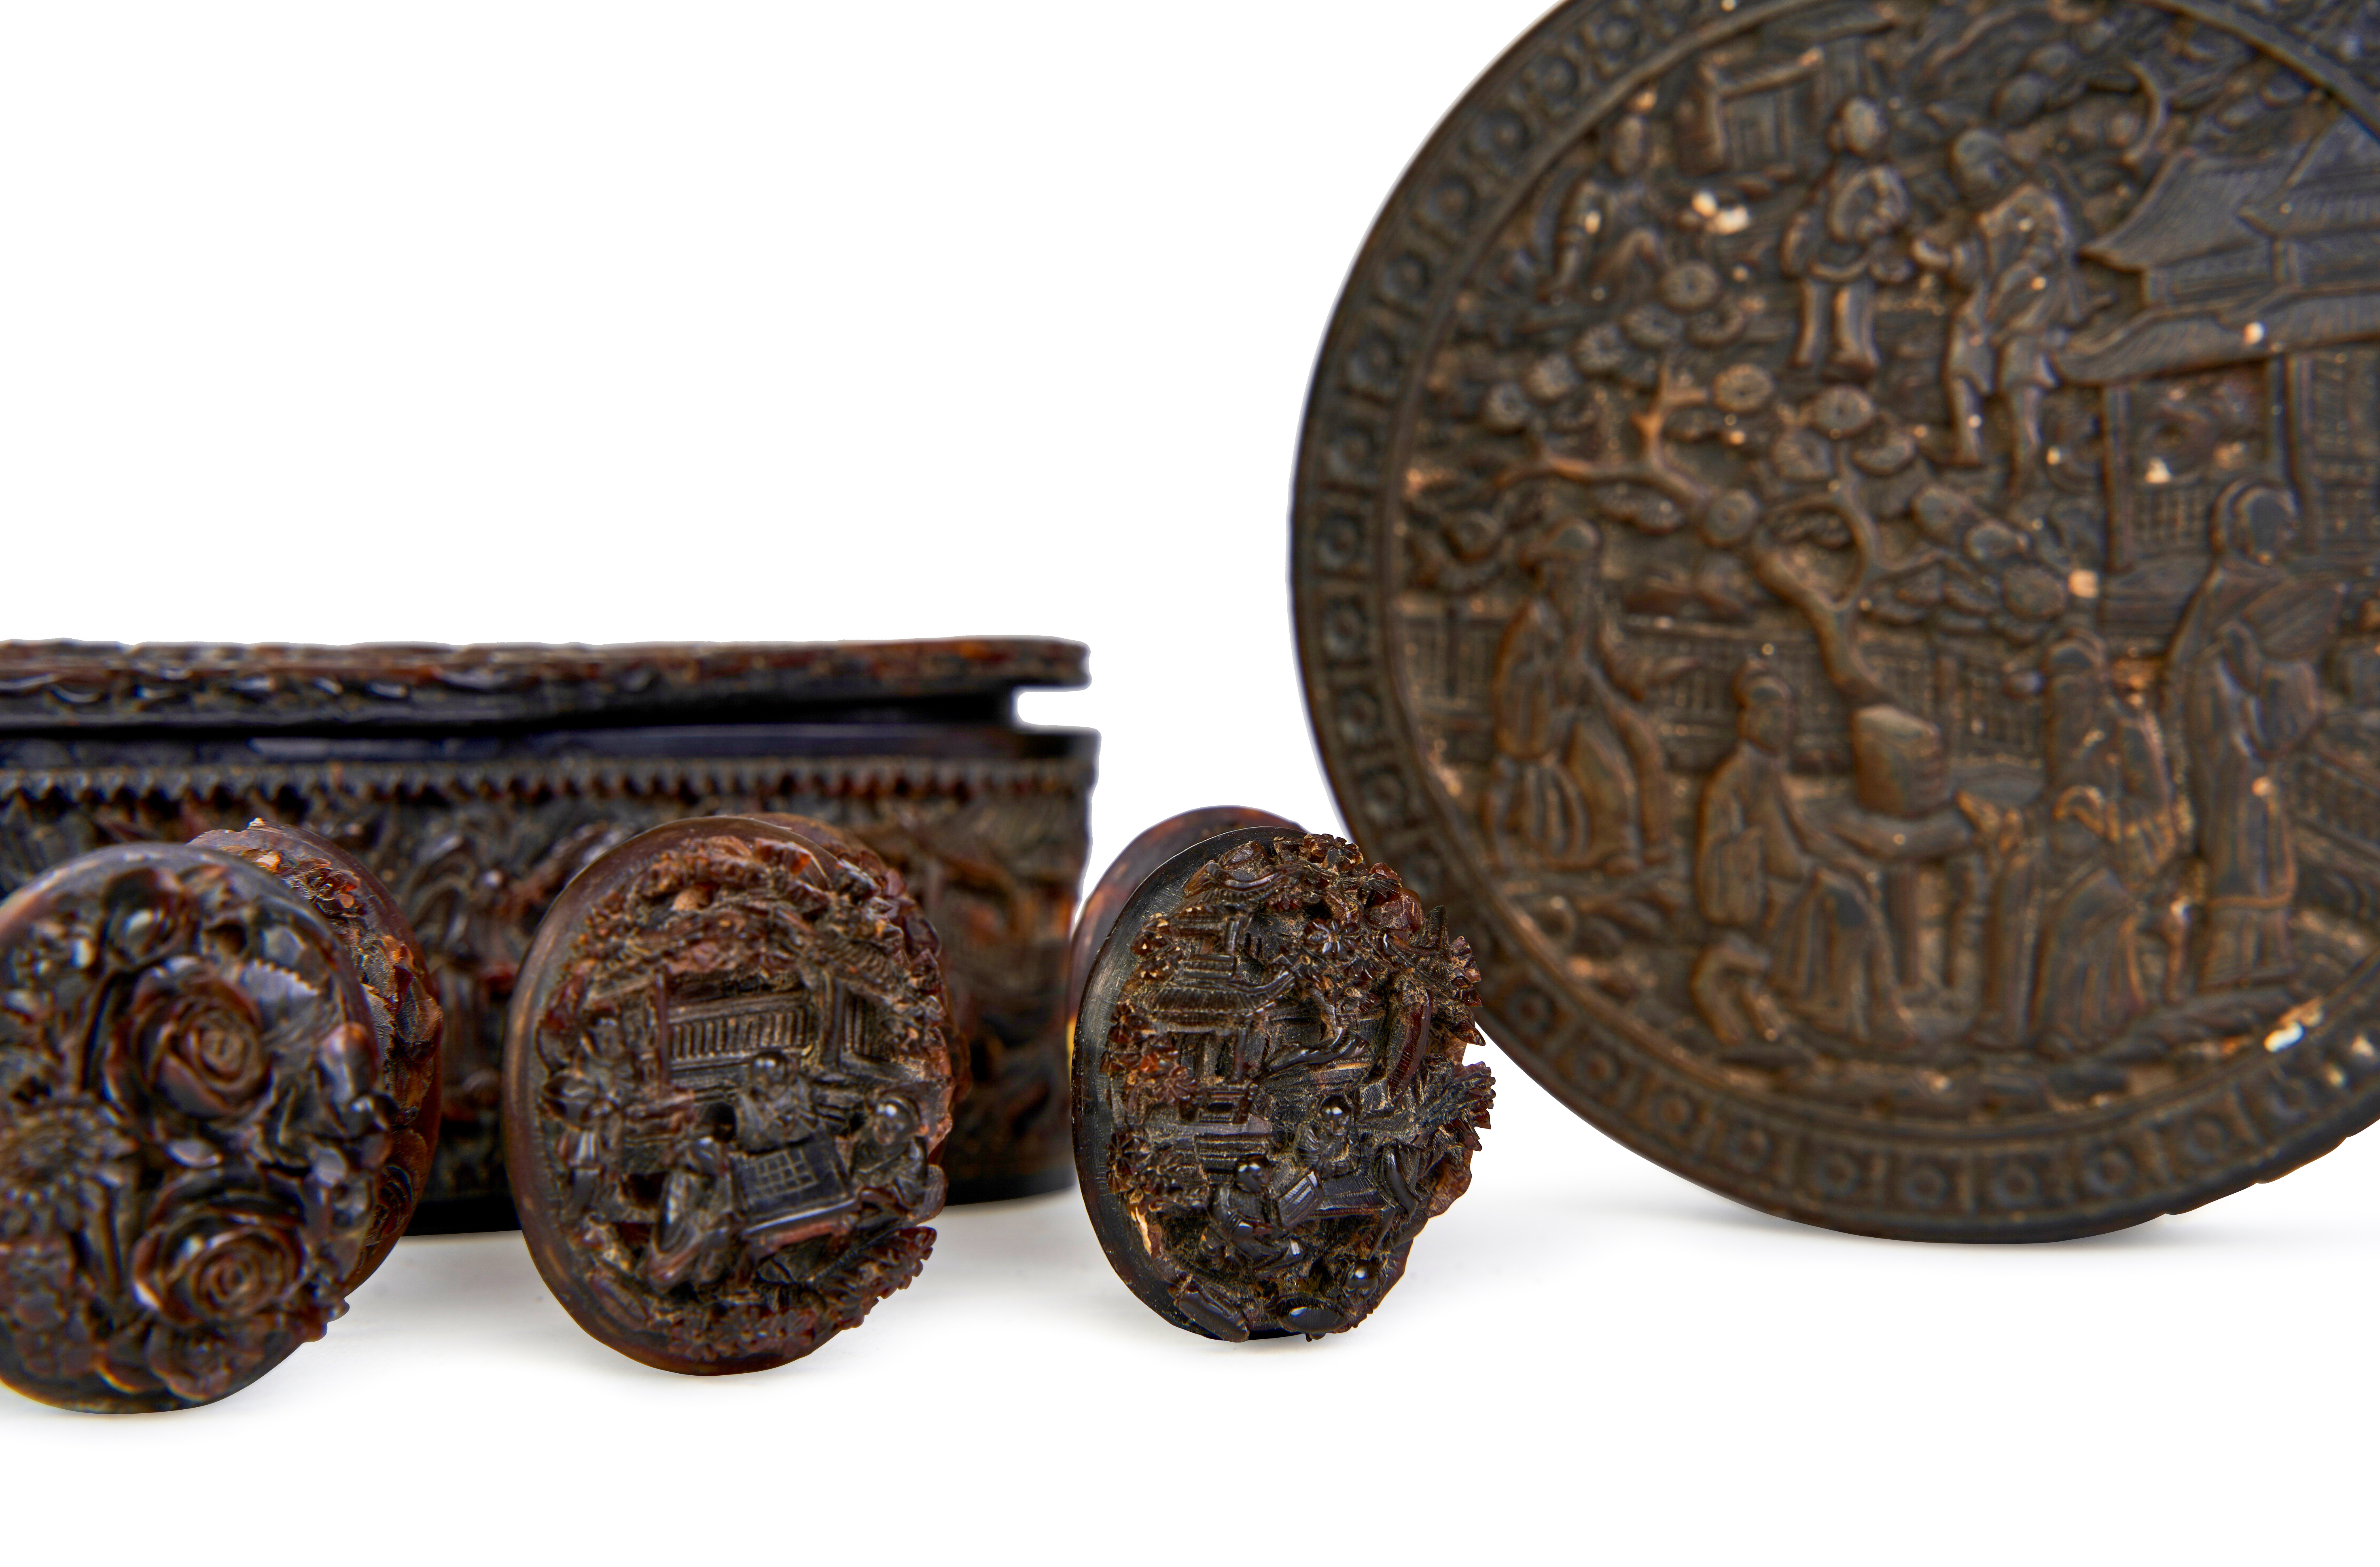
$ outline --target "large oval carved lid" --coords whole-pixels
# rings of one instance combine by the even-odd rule
[[[2369,1039],[2380,906],[2380,21],[2336,0],[2242,10],[2204,0],[2022,5],[1588,0],[1554,12],[1488,71],[1409,170],[1357,261],[1318,366],[1300,457],[1293,567],[1304,672],[1317,733],[1350,827],[1474,939],[1491,1033],[1575,1111],[1652,1159],[1764,1209],[1855,1231],[1929,1238],[2046,1238],[2107,1230],[2205,1201],[2310,1159],[2380,1114],[2380,1052]]]

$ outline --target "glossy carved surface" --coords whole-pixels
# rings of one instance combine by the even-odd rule
[[[90,1411],[160,1410],[209,1403],[248,1386],[344,1310],[344,1288],[366,1251],[396,1112],[382,1093],[370,1009],[340,941],[301,896],[237,857],[182,846],[122,846],[76,859],[0,903],[0,1379],[42,1402]]]
[[[521,960],[550,903],[577,869],[637,832],[684,817],[790,810],[854,830],[900,869],[941,936],[955,1035],[976,1081],[943,1155],[956,1200],[1013,1197],[1068,1180],[1063,997],[1066,935],[1086,855],[1094,735],[1017,729],[1006,711],[1014,686],[1082,684],[1080,645],[1032,639],[799,647],[208,649],[8,644],[0,668],[0,892],[91,848],[131,839],[179,840],[261,817],[306,826],[354,855],[388,886],[421,943],[446,1020],[443,1128],[415,1228],[477,1229],[512,1222],[497,1114],[504,1016]]]
[[[345,950],[369,1006],[380,1066],[377,1087],[393,1106],[391,1151],[379,1174],[370,1227],[361,1255],[344,1285],[351,1292],[375,1270],[405,1233],[428,1178],[439,1132],[443,1017],[424,957],[405,917],[383,885],[352,856],[314,833],[258,820],[238,830],[212,832],[191,841],[194,847],[236,855],[304,895]]]
[[[1490,1030],[1582,1114],[1654,1159],[1764,1209],[1858,1231],[1939,1238],[2052,1238],[2138,1222],[2290,1169],[2380,1114],[2380,1054],[2367,1039],[2380,966],[2380,28],[2348,4],[1892,5],[1589,0],[1557,11],[1492,69],[1421,155],[1361,257],[1309,404],[1294,546],[1302,649],[1316,727],[1348,820],[1479,941]]]
[[[1069,1024],[1079,1008],[1091,966],[1115,921],[1137,888],[1165,862],[1196,844],[1234,830],[1262,826],[1299,831],[1297,824],[1260,809],[1240,807],[1212,807],[1193,809],[1161,820],[1137,834],[1113,860],[1084,899],[1070,939],[1065,993]]]
[[[623,1353],[665,1369],[701,1373],[757,1370],[806,1354],[916,1276],[934,1236],[917,1224],[941,1208],[945,1178],[929,1160],[951,1126],[951,1064],[936,942],[895,871],[832,830],[795,819],[713,818],[655,828],[604,856],[570,886],[541,927],[511,1009],[505,1065],[506,1148],[525,1233],[540,1273],[582,1328]]]
[[[1463,1060],[1473,1042],[1476,979],[1467,945],[1353,844],[1262,826],[1228,832],[1184,849],[1137,887],[1095,961],[1077,1020],[1075,1061],[1076,1164],[1086,1202],[1108,1257],[1136,1295],[1177,1327],[1222,1340],[1345,1330],[1360,1323],[1402,1274],[1415,1236],[1464,1191],[1494,1090],[1488,1067]]]
[[[967,1085],[941,1159],[955,1202],[997,1200],[1059,1189],[1072,1177],[1068,1124],[1065,983],[1068,933],[1087,850],[1087,764],[1066,775],[1061,788],[942,803],[887,787],[876,798],[844,806],[842,825],[898,870],[940,940],[956,1073]]]

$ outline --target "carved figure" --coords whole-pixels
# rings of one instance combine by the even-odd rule
[[[1354,1147],[1355,1119],[1354,1110],[1343,1097],[1333,1095],[1324,1099],[1317,1108],[1313,1119],[1299,1130],[1296,1147],[1298,1161],[1305,1168],[1327,1179],[1342,1177],[1352,1172],[1355,1159]]]
[[[547,1087],[548,1103],[562,1125],[555,1149],[557,1161],[566,1174],[569,1212],[583,1215],[602,1193],[605,1172],[614,1165],[619,1155],[627,1099],[634,1087],[617,1018],[601,1018],[589,1029],[584,1045]]]
[[[2104,645],[2095,634],[2077,630],[2052,643],[2046,653],[2046,848],[2053,878],[2041,933],[2042,955],[2031,1014],[2044,1050],[2055,1056],[2071,1055],[2119,1037],[2159,991],[2143,985],[2137,950],[2142,912],[2151,894],[2160,889],[2180,839],[2174,792],[2160,734],[2150,713],[2116,697],[2110,686]],[[2180,924],[2170,917],[2160,923],[2170,951],[2179,952]]]
[[[1703,796],[1696,856],[1696,891],[1706,920],[1727,934],[1698,964],[1697,994],[1707,1018],[1740,1039],[1744,1021],[1762,1017],[1763,1005],[1744,990],[1755,975],[1788,1006],[1822,1028],[1857,1042],[1889,1045],[1906,1042],[1911,1029],[1899,1001],[1889,946],[1876,901],[1865,883],[1867,869],[1850,849],[1811,827],[1785,784],[1785,767],[1797,725],[1792,687],[1756,661],[1738,674],[1739,736],[1736,747],[1713,773]]]
[[[2185,737],[2200,851],[2205,865],[2206,928],[2197,979],[2201,990],[2221,990],[2285,980],[2295,966],[2288,917],[2297,886],[2294,837],[2288,807],[2286,761],[2312,732],[2320,712],[2313,660],[2338,617],[2345,593],[2337,582],[2296,582],[2281,564],[2299,541],[2295,499],[2275,487],[2245,480],[2228,489],[2214,507],[2213,540],[2216,553],[2175,635],[2166,663],[2167,698]]]
[[[1345,1330],[1358,1324],[1401,1271],[1415,1234],[1463,1190],[1493,1090],[1485,1066],[1463,1064],[1474,998],[1468,949],[1383,866],[1368,863],[1354,844],[1285,826],[1232,830],[1164,859],[1122,905],[1088,971],[1076,1026],[1077,1156],[1095,1227],[1126,1283],[1175,1325],[1219,1339]],[[1147,863],[1130,848],[1118,865]]]
[[[734,1112],[735,1145],[740,1151],[749,1154],[769,1152],[811,1136],[819,1128],[808,1079],[792,1070],[781,1052],[765,1049],[753,1056],[746,1065],[744,1083],[735,1095]]]
[[[1261,1157],[1243,1160],[1229,1182],[1217,1186],[1212,1204],[1212,1223],[1206,1238],[1214,1260],[1225,1270],[1249,1272],[1258,1279],[1305,1262],[1305,1246],[1289,1227],[1279,1222],[1279,1205],[1269,1187],[1271,1172],[1269,1162]]]
[[[698,1289],[718,1283],[733,1256],[733,1229],[737,1217],[725,1149],[707,1129],[686,1138],[673,1159],[662,1187],[660,1228],[644,1257],[644,1280],[652,1289],[666,1291],[685,1281]]]
[[[1943,363],[1943,385],[1949,410],[1950,461],[1961,466],[1981,466],[1985,459],[1982,433],[1985,399],[1997,396],[2006,415],[2012,443],[2007,489],[2021,494],[2042,472],[2042,397],[2059,384],[2054,354],[2091,314],[2091,300],[2075,264],[2080,239],[2061,200],[2020,172],[1998,136],[1978,128],[1961,134],[1949,149],[1949,170],[1973,212],[1968,233],[1946,242],[1921,235],[1913,252],[1918,263],[1945,273],[1965,293],[1950,322]]]
[[[884,1092],[870,1104],[857,1136],[853,1156],[853,1183],[862,1197],[890,1209],[912,1211],[920,1205],[930,1179],[927,1150],[919,1135],[917,1106],[906,1095]]]
[[[1909,255],[1895,240],[1912,213],[1908,191],[1896,166],[1879,158],[1888,131],[1881,108],[1868,98],[1854,97],[1841,104],[1828,137],[1837,159],[1783,230],[1779,270],[1801,285],[1802,317],[1791,363],[1803,369],[1819,365],[1854,378],[1871,376],[1882,367],[1874,321],[1877,285],[1906,282],[1912,273]]]
[[[2190,679],[2226,626],[2238,618],[2251,602],[2291,580],[2284,561],[2298,553],[2302,541],[2299,508],[2293,495],[2270,482],[2252,479],[2234,481],[2217,495],[2209,518],[2207,568],[2190,599],[2165,654],[2162,715],[2168,729],[2187,735]],[[2203,820],[2210,808],[2193,771],[2192,796],[2197,816]]]
[[[1483,804],[1483,824],[1493,854],[1505,858],[1507,837],[1516,833],[1544,862],[1562,868],[1630,869],[1672,853],[1667,776],[1658,738],[1633,697],[1683,674],[1692,662],[1659,664],[1626,650],[1602,611],[1601,537],[1588,522],[1561,521],[1524,549],[1521,564],[1533,574],[1534,590],[1512,621],[1498,650],[1494,679],[1497,758]]]
[[[1560,300],[1577,291],[1581,282],[1603,294],[1624,288],[1641,271],[1657,273],[1665,262],[1666,244],[1658,222],[1648,210],[1645,174],[1651,144],[1648,128],[1641,116],[1627,114],[1614,122],[1606,139],[1604,156],[1607,176],[1584,179],[1562,206],[1553,266],[1539,287],[1542,299]]]
[[[2209,810],[2200,833],[2207,871],[2207,942],[2198,981],[2204,990],[2285,979],[2294,967],[2288,913],[2295,893],[2296,867],[2281,765],[2311,732],[2317,713],[2312,665],[2302,659],[2268,658],[2251,622],[2236,619],[2224,625],[2212,650],[2189,673],[2187,711],[2196,771],[2204,778]]]

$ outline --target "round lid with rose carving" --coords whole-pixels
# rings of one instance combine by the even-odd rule
[[[947,1184],[933,1157],[951,1126],[952,1063],[937,942],[898,874],[850,835],[799,817],[699,818],[650,830],[609,851],[570,883],[541,924],[513,997],[504,1059],[506,1157],[527,1240],[540,1274],[576,1320],[597,1339],[646,1364],[691,1374],[760,1370],[805,1355],[915,1278],[929,1250]]]
[[[1174,1326],[1223,1341],[1344,1331],[1361,1323],[1403,1274],[1415,1238],[1465,1191],[1494,1091],[1488,1067],[1463,1060],[1478,1035],[1472,1022],[1477,978],[1465,942],[1354,844],[1238,809],[1174,819],[1143,836],[1118,863],[1130,868],[1184,824],[1218,816],[1265,820],[1194,842],[1149,869],[1112,917],[1078,999],[1074,1053],[1076,1164],[1085,1201],[1110,1263],[1140,1299]]]
[[[1312,386],[1297,487],[1293,571],[1306,693],[1336,794],[1354,830],[1452,911],[1479,948],[1488,1027],[1540,1081],[1597,1125],[1673,1169],[1768,1211],[1864,1233],[1936,1239],[2053,1239],[2138,1222],[2285,1172],[2380,1116],[2380,19],[2350,0],[2084,0],[2042,6],[2002,0],[1576,0],[1551,14],[1493,66],[1418,156],[1357,260]]]
[[[42,1402],[89,1411],[154,1411],[210,1403],[249,1385],[339,1315],[372,1233],[382,1175],[396,1139],[396,1108],[383,1092],[372,1013],[343,943],[302,894],[236,856],[186,846],[123,846],[89,853],[33,881],[0,905],[0,1380]]]

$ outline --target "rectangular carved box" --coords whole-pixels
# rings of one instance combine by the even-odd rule
[[[944,1153],[954,1200],[984,1200],[1055,1188],[1070,1179],[1062,989],[1066,939],[1086,855],[1096,734],[1021,727],[1012,711],[1015,689],[1084,685],[1084,647],[1052,639],[981,639],[897,643],[310,648],[0,643],[0,894],[74,855],[114,842],[184,838],[261,816],[325,832],[368,862],[403,905],[435,970],[448,1020],[444,1131],[415,1233],[507,1227],[512,1221],[496,1108],[504,1010],[518,965],[548,905],[580,867],[637,832],[681,817],[761,810],[804,813],[852,830],[903,871],[941,939],[954,1026],[970,1051],[975,1082]]]

